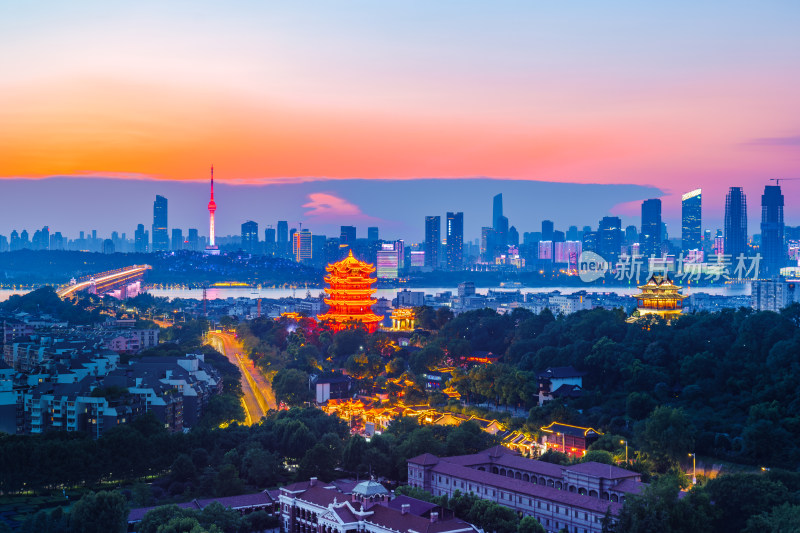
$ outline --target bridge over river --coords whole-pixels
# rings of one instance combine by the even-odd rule
[[[62,298],[67,298],[74,297],[79,291],[86,291],[93,294],[103,295],[118,290],[127,293],[130,286],[137,286],[143,278],[145,271],[153,268],[149,265],[133,265],[115,270],[92,275],[81,281],[73,279],[70,283],[61,287],[57,290],[57,294]]]

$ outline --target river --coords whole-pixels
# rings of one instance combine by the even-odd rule
[[[258,298],[275,299],[290,297],[304,297],[307,292],[306,288],[225,288],[207,288],[207,299],[214,299],[238,298],[242,297],[254,299]],[[477,288],[476,292],[484,295],[490,290],[513,292],[519,289],[523,294],[530,293],[546,293],[557,291],[563,294],[569,294],[583,290],[592,293],[612,292],[623,295],[632,295],[638,293],[638,289],[631,287],[611,287],[604,289],[593,286],[549,286],[547,287],[526,287],[518,289],[506,288]],[[722,287],[686,287],[681,291],[685,295],[690,295],[694,293],[706,293],[714,295],[731,296],[741,296],[750,294],[750,283],[726,285]],[[192,299],[202,299],[202,289],[174,288],[151,288],[146,291],[156,297]],[[427,294],[433,295],[448,291],[457,294],[457,287],[418,288],[399,287],[389,289],[383,288],[376,291],[375,297],[384,297],[390,300],[396,297],[397,292],[405,288],[414,291],[423,291]],[[26,289],[0,289],[0,302],[5,301],[14,294],[25,294],[30,291]],[[308,289],[312,296],[317,296],[322,290],[318,288]]]

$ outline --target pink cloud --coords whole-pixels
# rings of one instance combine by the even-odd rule
[[[345,217],[370,218],[363,214],[358,206],[344,199],[328,193],[313,193],[308,195],[310,201],[301,207],[309,209],[304,215],[308,217],[320,217],[324,218]]]

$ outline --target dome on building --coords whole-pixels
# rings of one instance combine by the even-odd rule
[[[379,483],[372,480],[368,480],[357,484],[353,490],[353,494],[355,494],[367,498],[381,495],[385,495],[389,493],[389,491]]]

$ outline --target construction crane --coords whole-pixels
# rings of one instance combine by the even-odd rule
[[[800,180],[800,178],[770,178],[769,181],[773,181],[777,184],[775,185],[780,185],[781,180],[782,181],[796,181]]]

